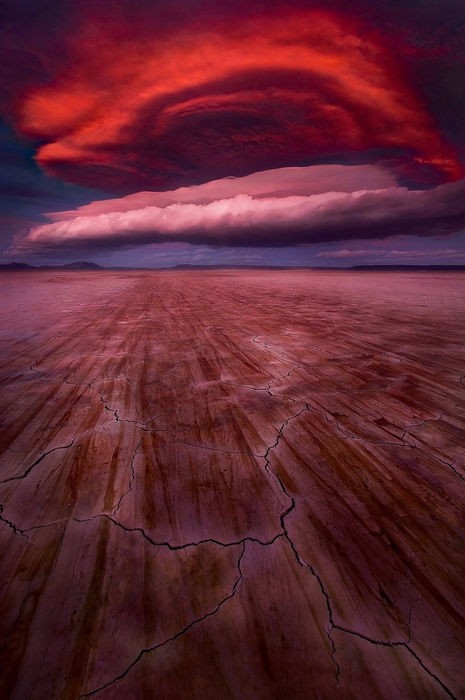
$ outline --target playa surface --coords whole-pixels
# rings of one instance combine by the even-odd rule
[[[171,698],[186,700],[407,699],[465,697],[465,516],[465,273],[225,271],[44,272],[4,273],[1,277],[0,627],[0,697],[18,700],[74,700],[83,695],[105,700]]]

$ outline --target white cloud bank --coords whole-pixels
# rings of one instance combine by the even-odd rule
[[[118,199],[95,202],[75,210],[48,214],[51,223],[33,227],[25,236],[16,238],[7,253],[11,255],[36,253],[42,250],[76,248],[107,248],[172,241],[219,246],[286,246],[296,244],[338,241],[360,238],[380,238],[407,233],[417,235],[444,235],[465,228],[465,180],[440,185],[430,190],[412,190],[398,185],[390,173],[374,165],[349,166],[333,165],[302,168],[285,168],[257,173],[241,178],[228,178],[169,192],[142,192]]]

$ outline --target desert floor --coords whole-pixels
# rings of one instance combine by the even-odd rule
[[[0,636],[0,697],[18,700],[70,700],[90,696],[103,700],[282,700],[319,699],[396,700],[465,697],[465,273],[284,272],[280,271],[44,272],[3,273],[1,277]]]

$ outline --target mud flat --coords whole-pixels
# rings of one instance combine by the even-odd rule
[[[321,698],[393,699],[465,698],[465,274],[455,273],[410,273],[189,271],[169,272],[10,273],[1,275],[0,636],[0,697],[21,700],[129,699],[250,700]]]

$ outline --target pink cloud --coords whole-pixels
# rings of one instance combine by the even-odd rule
[[[144,191],[118,198],[95,201],[74,210],[49,213],[45,216],[53,221],[117,212],[126,212],[152,206],[163,208],[173,204],[187,203],[196,204],[207,204],[217,200],[226,199],[245,193],[253,197],[282,197],[288,195],[302,195],[321,194],[329,191],[344,192],[351,192],[361,189],[380,189],[395,185],[397,180],[384,168],[370,164],[349,166],[333,164],[302,167],[288,167],[257,172],[243,177],[229,177],[211,181],[203,184],[179,188],[175,190],[159,192]]]
[[[386,257],[397,258],[417,259],[426,258],[431,259],[433,254],[436,260],[445,258],[465,260],[465,250],[452,249],[416,250],[408,249],[402,250],[383,248],[385,249],[350,249],[344,248],[335,250],[321,251],[315,254],[315,258],[336,259],[352,258],[369,257],[382,259]]]
[[[465,180],[444,184],[430,190],[412,190],[394,184],[390,174],[371,167],[369,182],[361,188],[361,180],[367,177],[369,166],[331,166],[315,166],[301,169],[295,168],[264,172],[243,178],[225,179],[166,193],[140,193],[119,199],[93,203],[73,212],[56,213],[50,216],[53,222],[32,228],[25,237],[16,239],[7,254],[22,254],[53,248],[92,247],[113,247],[178,241],[219,246],[281,246],[328,241],[379,238],[402,234],[427,235],[447,234],[465,228]],[[335,189],[327,190],[331,182]],[[351,171],[355,177],[351,185]]]

